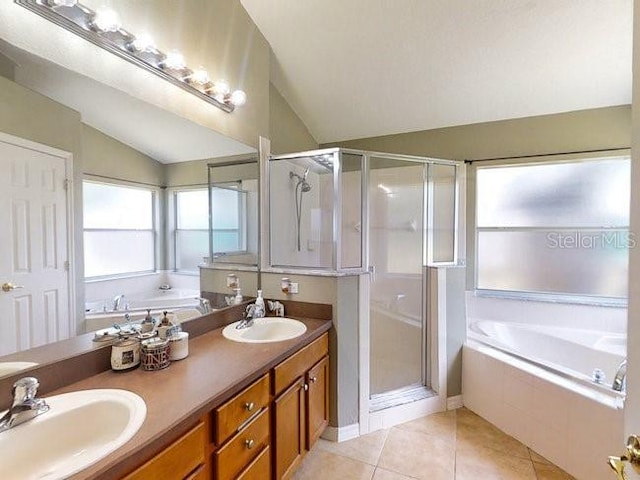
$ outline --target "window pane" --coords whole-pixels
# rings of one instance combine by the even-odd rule
[[[196,271],[198,268],[198,264],[202,262],[203,257],[208,256],[209,252],[208,242],[209,240],[208,230],[194,230],[190,231],[177,231],[176,244],[176,269],[181,270],[192,270]]]
[[[539,227],[550,226],[582,227],[627,226],[629,215],[630,181],[630,160],[621,158],[614,159],[567,163],[519,166],[477,169],[477,226],[482,227],[498,227],[521,226]]]
[[[151,230],[153,226],[153,194],[151,190],[83,181],[83,189],[84,229],[146,229]]]
[[[484,289],[535,292],[549,292],[582,295],[591,295],[613,297],[627,297],[627,278],[629,233],[625,231],[579,231],[508,231],[510,232],[482,231],[478,233],[478,261],[477,288]]]
[[[109,231],[84,231],[85,277],[92,277],[155,270],[154,251],[154,235],[152,231],[122,231],[113,230]]]
[[[212,215],[213,229],[239,229],[239,221],[240,209],[243,193],[229,188],[221,188],[212,186]]]
[[[177,229],[201,229],[208,230],[209,226],[208,211],[208,190],[203,190],[185,191],[176,193],[177,225]]]

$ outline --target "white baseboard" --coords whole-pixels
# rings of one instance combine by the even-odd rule
[[[328,426],[325,430],[321,436],[323,439],[335,442],[341,442],[349,440],[358,437],[360,434],[360,429],[359,424],[353,424],[342,427],[336,427]]]
[[[463,402],[463,396],[461,395],[451,397],[447,398],[447,410],[454,410],[463,407],[464,403]]]

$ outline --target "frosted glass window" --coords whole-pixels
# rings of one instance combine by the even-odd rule
[[[355,268],[362,267],[362,155],[342,153],[342,173],[341,177],[342,195],[342,200],[341,261],[341,268]]]
[[[616,158],[552,164],[478,168],[477,174],[477,288],[491,290],[623,298],[627,296],[628,249],[636,243],[629,231],[630,171],[630,158]]]
[[[246,214],[247,192],[241,189],[239,183],[237,187],[227,186],[211,186],[212,241],[213,252],[218,254],[223,253],[238,252],[246,250],[245,228]]]
[[[208,223],[208,191],[205,189],[201,190],[184,191],[176,193],[177,225],[177,229],[201,229],[207,231],[209,226]]]
[[[153,190],[90,182],[84,181],[83,187],[84,229],[153,229]]]
[[[630,174],[630,159],[612,159],[578,162],[487,168],[479,168],[477,172],[477,226],[482,227],[509,227],[524,226],[528,227],[565,226],[587,227],[626,226],[629,222]]]
[[[155,271],[154,193],[152,189],[148,189],[84,181],[83,186],[84,254],[85,277],[89,278]]]

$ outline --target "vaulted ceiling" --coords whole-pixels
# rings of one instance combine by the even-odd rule
[[[271,80],[320,143],[458,125],[631,103],[632,0],[376,0],[240,0],[272,47]]]

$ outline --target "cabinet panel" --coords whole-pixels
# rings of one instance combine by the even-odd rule
[[[184,479],[186,480],[208,480],[206,473],[207,471],[205,465],[201,465],[198,469],[191,474],[189,476]]]
[[[124,480],[154,480],[160,478],[183,479],[198,467],[205,462],[205,450],[206,434],[203,422],[200,422],[191,430],[172,444],[161,453],[156,456],[127,476]]]
[[[267,408],[241,430],[225,445],[215,453],[216,463],[217,480],[225,480],[235,478],[263,449],[269,445],[269,409]]]
[[[275,367],[273,371],[274,375],[273,388],[276,396],[294,382],[298,378],[304,375],[306,371],[323,357],[328,354],[328,334],[326,333],[319,338],[290,357]]]
[[[240,475],[237,480],[268,480],[271,476],[271,460],[270,462],[271,453],[270,448],[266,447],[259,456],[254,459],[251,463]]]
[[[215,423],[215,433],[214,440],[217,445],[221,445],[226,440],[235,433],[242,423],[246,421],[257,412],[268,405],[269,401],[269,375],[266,374],[233,398],[214,411]]]
[[[276,479],[282,479],[288,477],[300,462],[305,451],[305,403],[304,378],[299,378],[287,391],[274,401],[274,411],[275,463],[274,470]]]
[[[327,355],[311,369],[306,375],[306,383],[309,389],[306,393],[307,423],[306,447],[309,451],[320,436],[328,424],[329,412],[328,382],[329,378],[329,360]]]

